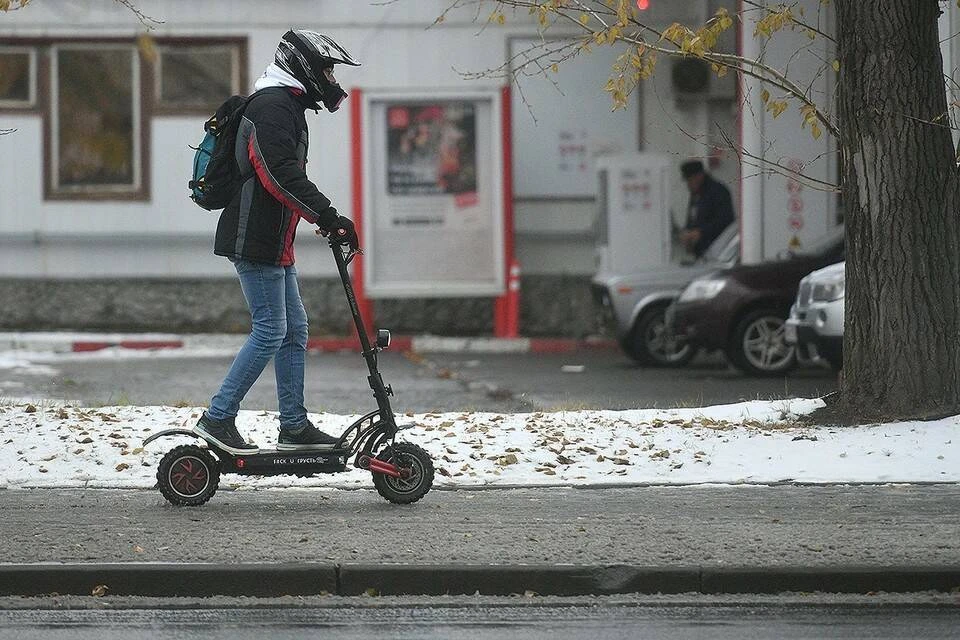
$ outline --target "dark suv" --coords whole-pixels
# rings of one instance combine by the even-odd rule
[[[694,346],[712,350],[723,350],[732,364],[746,373],[764,376],[783,374],[791,369],[796,363],[795,348],[785,340],[786,321],[801,279],[814,270],[844,260],[844,229],[839,227],[804,251],[782,259],[754,265],[741,265],[710,272],[689,282],[667,315],[676,336]]]

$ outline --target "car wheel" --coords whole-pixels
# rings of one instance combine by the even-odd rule
[[[761,308],[750,312],[740,320],[734,332],[727,354],[732,363],[744,373],[759,376],[772,376],[781,375],[792,369],[796,363],[796,350],[794,346],[787,343],[785,335],[786,323],[785,314],[773,308]]]
[[[667,325],[665,317],[667,306],[659,305],[643,312],[637,320],[632,331],[624,342],[624,347],[629,356],[643,366],[676,367],[684,366],[692,359],[696,352],[695,348],[678,340]]]

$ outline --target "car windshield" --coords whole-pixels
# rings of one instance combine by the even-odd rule
[[[825,235],[812,242],[802,250],[797,252],[796,255],[807,256],[821,256],[831,252],[844,243],[844,226],[840,225],[829,232]]]
[[[726,228],[710,245],[700,259],[705,262],[727,262],[733,259],[739,251],[739,231],[737,223],[733,223]]]

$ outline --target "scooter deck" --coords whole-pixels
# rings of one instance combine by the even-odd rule
[[[249,455],[232,455],[224,456],[221,461],[221,472],[234,473],[245,475],[309,475],[317,473],[332,473],[345,471],[351,452],[346,449],[326,449],[318,449],[291,451],[262,449]]]
[[[205,441],[208,446],[220,454],[221,462],[221,472],[245,475],[310,475],[318,473],[334,473],[346,470],[347,461],[352,453],[349,449],[341,448],[337,449],[332,445],[323,445],[295,450],[261,449],[247,451],[243,450],[225,448],[202,432],[196,429],[192,432]]]

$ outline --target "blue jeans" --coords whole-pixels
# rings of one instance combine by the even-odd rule
[[[300,295],[294,266],[283,267],[235,259],[234,263],[252,320],[251,332],[235,359],[218,392],[212,399],[207,413],[212,419],[220,420],[236,416],[243,398],[262,372],[272,357],[274,361],[281,429],[296,429],[306,424],[307,414],[304,404],[304,376],[308,329],[308,321]]]

